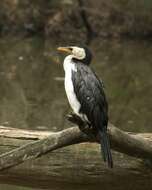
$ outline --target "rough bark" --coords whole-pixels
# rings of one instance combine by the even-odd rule
[[[59,132],[39,131],[33,131],[4,127],[0,127],[0,152],[3,153],[0,158],[0,168],[6,168],[25,161],[26,160],[37,157],[49,151],[56,150],[47,154],[35,160],[33,159],[24,163],[21,165],[0,172],[0,178],[1,182],[40,187],[51,187],[59,182],[67,182],[89,184],[110,182],[112,183],[116,180],[123,180],[129,177],[135,180],[139,180],[140,176],[143,179],[147,180],[152,177],[150,169],[146,167],[141,160],[113,151],[114,162],[115,166],[112,170],[108,169],[106,164],[103,163],[97,143],[89,143],[86,141],[94,141],[94,139],[90,138],[80,131],[78,127],[69,128]],[[110,124],[108,133],[110,134],[111,145],[114,150],[120,151],[126,154],[141,158],[151,158],[152,154],[152,135],[149,133],[135,134],[124,132]],[[60,148],[71,144],[76,144],[77,145],[69,146],[61,149]],[[7,151],[10,153],[5,153]]]
[[[39,157],[39,156],[51,151],[55,150],[59,148],[74,144],[86,142],[95,142],[98,140],[79,131],[81,130],[77,127],[73,127],[73,128],[66,129],[62,131],[54,133],[49,133],[49,137],[46,132],[41,132],[41,135],[42,134],[44,138],[40,139],[35,142],[31,142],[13,150],[3,154],[0,157],[0,169],[2,170],[7,168],[12,167],[26,161],[27,160]],[[151,137],[145,140],[144,138],[138,135],[132,135],[122,131],[118,129],[112,125],[110,125],[109,128],[108,132],[110,137],[111,145],[113,149],[125,154],[139,158],[142,158],[151,160],[152,158],[152,148]],[[13,129],[9,129],[11,132],[11,136],[10,134],[9,138],[14,136],[12,135],[19,135],[17,138],[24,138],[26,139],[28,132],[22,131],[24,130],[19,130],[19,129],[15,131],[15,134],[14,134]],[[4,137],[4,133],[6,135],[8,135],[8,130],[4,128],[1,129],[1,133]],[[30,132],[29,135],[28,139],[32,139],[34,135],[36,135],[36,132]],[[38,136],[33,139],[37,139],[41,137],[37,135]],[[21,131],[24,133],[21,137]],[[19,134],[16,131],[20,131]],[[5,130],[7,130],[6,134],[5,133]],[[46,135],[47,137],[44,137]]]

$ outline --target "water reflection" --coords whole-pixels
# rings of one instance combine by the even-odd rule
[[[8,38],[0,40],[0,79],[1,83],[0,98],[0,124],[4,125],[8,125],[21,128],[58,130],[68,127],[69,125],[65,119],[65,115],[70,111],[65,94],[64,90],[62,77],[64,76],[63,70],[61,62],[64,58],[58,56],[56,51],[54,43],[36,38],[28,39],[16,39]],[[151,124],[152,120],[151,114],[152,110],[152,77],[151,73],[152,69],[152,58],[151,60],[152,50],[151,43],[134,41],[100,41],[99,40],[92,43],[91,48],[94,53],[94,60],[92,66],[104,81],[107,95],[109,101],[110,117],[111,122],[123,129],[128,131],[145,132],[152,132]],[[9,190],[9,187],[2,187]]]
[[[42,190],[37,188],[36,189],[32,188],[23,187],[12,185],[10,185],[0,184],[0,189],[7,190]]]
[[[98,53],[95,61],[96,65],[96,69],[103,77],[106,84],[107,93],[109,98],[110,110],[110,120],[118,126],[125,130],[136,131],[152,131],[151,124],[152,119],[151,115],[152,109],[152,101],[150,97],[152,96],[152,77],[151,73],[152,69],[152,58],[151,60],[152,47],[150,43],[144,42],[133,41],[129,41],[119,42],[116,41],[108,43],[106,42],[101,44],[101,47],[98,47],[94,50]],[[96,48],[96,43],[92,46]]]
[[[23,128],[40,128],[45,129],[46,127],[55,130],[64,128],[67,124],[64,118],[65,114],[70,110],[66,99],[62,80],[56,80],[63,77],[64,75],[61,62],[63,59],[57,54],[55,45],[50,42],[46,43],[44,40],[35,38],[29,39],[7,39],[0,39],[0,79],[1,83],[0,98],[0,102],[1,106],[0,111],[0,123]],[[151,115],[152,107],[152,77],[151,73],[152,67],[152,58],[151,60],[152,49],[151,44],[147,42],[129,41],[120,42],[118,41],[102,41],[99,44],[99,40],[93,42],[91,48],[94,53],[94,60],[92,65],[98,74],[104,80],[110,108],[110,120],[122,129],[133,131],[152,131],[151,126],[152,119]]]

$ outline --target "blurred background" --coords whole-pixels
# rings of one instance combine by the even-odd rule
[[[57,1],[53,0],[1,0],[0,3],[0,125],[28,129],[57,131],[70,126],[64,116],[71,111],[68,104],[64,90],[64,74],[62,66],[63,56],[57,53],[56,48],[59,46],[87,44],[94,54],[92,66],[99,76],[104,81],[106,94],[109,104],[109,116],[112,123],[123,130],[137,132],[152,132],[151,124],[152,122],[152,22],[152,0],[93,0],[61,0]],[[0,189],[8,190],[23,189],[23,187],[0,185]],[[118,186],[117,189],[122,189],[122,186]],[[133,188],[138,190],[138,186]],[[29,187],[24,189],[30,190]]]

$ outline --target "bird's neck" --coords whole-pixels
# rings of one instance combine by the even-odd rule
[[[69,55],[65,57],[64,62],[65,63],[77,64],[80,63],[84,64],[83,60],[78,59],[73,55]]]
[[[65,63],[70,63],[74,61],[72,61],[74,57],[73,55],[69,55],[65,57],[64,62]]]
[[[76,64],[73,60],[74,56],[73,55],[69,55],[65,57],[63,65],[64,67],[65,72],[69,70],[69,69],[72,70],[70,69],[75,70],[75,64]]]

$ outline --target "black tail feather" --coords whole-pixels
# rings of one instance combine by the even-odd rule
[[[108,167],[113,168],[113,163],[112,156],[110,148],[110,145],[108,135],[106,131],[99,131],[99,132],[101,147],[103,155],[103,160],[106,161],[107,161],[108,165]]]
[[[102,133],[98,135],[100,135],[100,141],[101,151],[104,162],[106,162],[107,161],[106,152],[103,140],[102,141],[103,137],[103,134]]]

